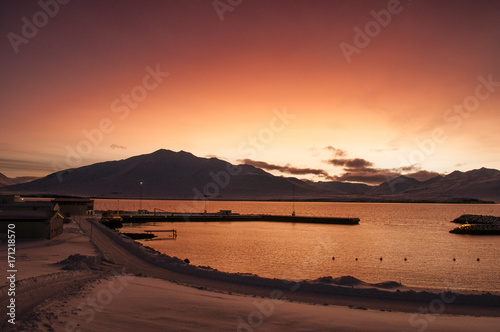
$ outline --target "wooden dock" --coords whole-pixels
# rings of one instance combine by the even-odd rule
[[[171,237],[171,238],[176,239],[177,237],[177,231],[174,229],[170,230],[144,230],[145,233],[152,234],[160,232],[167,232],[172,234]]]

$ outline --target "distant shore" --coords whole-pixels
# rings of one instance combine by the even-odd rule
[[[290,198],[259,199],[251,198],[230,198],[223,197],[219,198],[206,198],[207,202],[213,201],[256,202],[321,202],[344,203],[402,203],[431,204],[500,204],[493,201],[487,201],[474,198],[457,198],[435,199],[399,199],[387,197],[388,198],[366,197],[354,199],[346,198],[347,199],[331,198],[298,198],[294,199]],[[158,200],[181,201],[197,200],[192,197],[141,197],[111,196],[94,197],[71,195],[29,194],[23,195],[21,194],[22,197],[33,198],[43,198],[47,199],[52,198],[75,198],[92,199],[115,200]]]

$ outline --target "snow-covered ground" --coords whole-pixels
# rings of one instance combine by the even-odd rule
[[[17,272],[16,276],[18,280],[29,278],[61,271],[61,267],[53,264],[63,260],[71,254],[78,253],[82,255],[97,256],[98,252],[90,241],[88,236],[84,234],[77,223],[74,222],[69,224],[64,224],[64,233],[51,240],[45,239],[21,240],[17,240],[15,257],[16,261]],[[7,264],[7,255],[6,242],[0,244],[0,262]],[[1,280],[4,281],[7,275],[7,269],[0,269]]]
[[[62,309],[68,313],[59,323],[51,325],[57,330],[84,331],[425,331],[498,331],[500,318],[462,316],[414,315],[407,313],[352,309],[345,307],[316,305],[283,301],[284,300],[224,294],[174,284],[167,281],[151,278],[126,276],[122,281],[114,277],[93,285],[84,296],[71,299]]]

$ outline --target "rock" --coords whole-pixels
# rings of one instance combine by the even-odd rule
[[[467,224],[500,224],[500,217],[491,216],[485,215],[479,215],[465,214],[453,220],[452,223]]]
[[[479,215],[469,215],[465,214],[452,221],[454,223],[462,223],[462,225],[450,231],[450,233],[457,234],[482,235],[500,235],[500,217]]]

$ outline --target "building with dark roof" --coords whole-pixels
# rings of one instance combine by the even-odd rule
[[[51,239],[63,233],[63,218],[58,211],[38,209],[39,210],[28,210],[20,209],[18,210],[0,210],[0,225],[2,225],[0,233],[7,233],[7,227],[10,223],[15,225],[14,232],[15,230],[16,239],[21,238],[44,238]]]
[[[8,225],[13,223],[16,238],[44,238],[51,239],[63,233],[63,217],[60,213],[58,203],[47,201],[24,201],[20,202],[13,202],[0,204],[0,236],[4,238],[7,234]]]
[[[92,215],[94,212],[94,201],[90,199],[72,198],[57,198],[52,200],[53,203],[58,203],[60,211],[64,216],[79,215]]]

